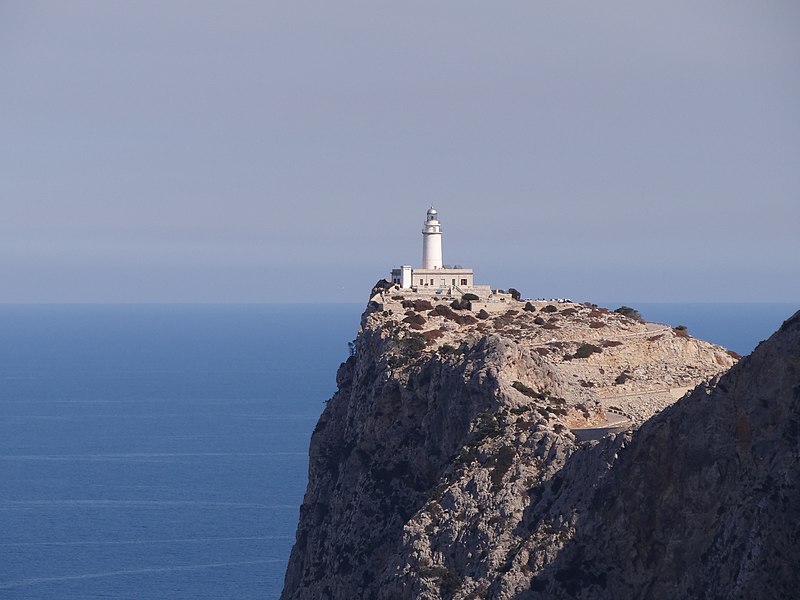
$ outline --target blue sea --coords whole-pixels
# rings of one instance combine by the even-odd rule
[[[308,442],[324,403],[335,390],[335,371],[348,354],[347,342],[355,337],[362,305],[0,306],[0,595],[1,599],[78,600],[101,598],[148,600],[183,599],[271,599],[279,596],[306,483]]]
[[[275,599],[279,596],[306,483],[308,441],[320,412],[335,389],[335,371],[347,355],[347,342],[355,337],[362,305],[0,305],[0,598],[14,600],[163,599]],[[691,333],[746,354],[798,308],[792,305],[642,305],[636,306],[648,320],[687,325]]]

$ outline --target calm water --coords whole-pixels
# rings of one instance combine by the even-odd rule
[[[278,597],[306,481],[308,440],[325,401],[335,389],[335,370],[347,354],[347,341],[354,338],[362,305],[264,306],[0,306],[0,598],[48,600],[121,599],[272,599]],[[690,332],[746,354],[797,308],[787,305],[637,305],[646,318],[689,327]]]
[[[335,372],[356,332],[361,305],[322,306],[68,306],[0,307],[0,599],[72,600],[97,598],[166,599],[268,599],[278,597],[305,486],[309,437],[325,401],[335,389]]]

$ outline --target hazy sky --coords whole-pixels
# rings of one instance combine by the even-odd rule
[[[0,14],[0,302],[165,302],[366,301],[370,286],[397,264],[421,262],[421,226],[428,206],[438,207],[443,225],[445,262],[473,266],[477,282],[518,288],[526,295],[640,301],[800,301],[800,2],[790,1],[485,2],[285,1],[3,0]]]

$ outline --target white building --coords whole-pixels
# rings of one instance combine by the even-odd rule
[[[468,293],[472,293],[484,298],[491,294],[491,286],[483,285],[475,286],[473,270],[465,268],[447,268],[443,266],[442,240],[442,232],[437,211],[432,207],[428,210],[422,232],[423,238],[422,268],[414,268],[408,265],[404,265],[391,271],[391,282],[403,289],[410,289],[418,293],[461,295]]]

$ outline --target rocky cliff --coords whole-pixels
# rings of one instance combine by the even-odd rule
[[[612,598],[703,598],[714,599],[797,598],[800,591],[800,311],[784,323],[780,330],[709,388],[701,387],[645,424],[635,434],[597,490],[586,512],[575,522],[575,536],[535,582],[545,597]]]
[[[750,591],[760,582],[759,569],[782,556],[760,528],[773,517],[787,529],[780,540],[797,547],[797,526],[772,514],[775,508],[798,500],[793,487],[765,499],[783,484],[795,485],[785,468],[800,444],[800,436],[787,451],[785,437],[798,436],[796,387],[785,388],[796,370],[763,371],[791,346],[792,327],[786,325],[781,348],[771,351],[771,341],[718,382],[706,383],[673,406],[684,391],[729,369],[736,359],[723,349],[665,326],[643,323],[597,307],[573,304],[515,303],[497,314],[454,309],[443,302],[387,294],[374,298],[364,315],[354,351],[337,375],[338,391],[329,402],[312,437],[308,484],[282,599],[385,598],[682,597],[707,589],[708,598]],[[773,411],[774,393],[794,394],[793,406]],[[738,389],[755,389],[747,400]]]

